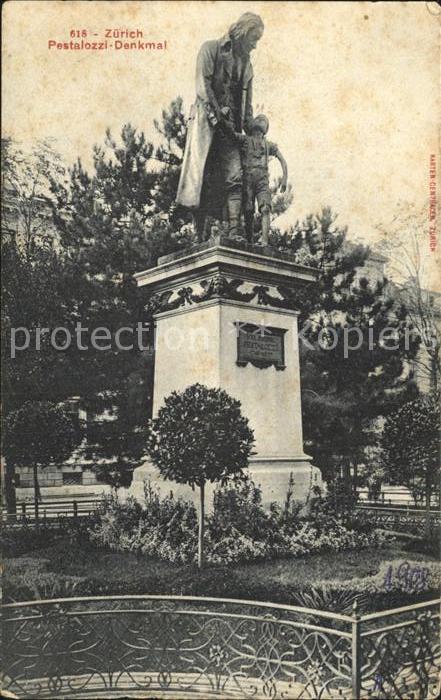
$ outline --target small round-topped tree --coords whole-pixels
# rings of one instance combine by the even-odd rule
[[[207,482],[225,484],[243,476],[243,471],[247,466],[254,439],[253,433],[249,426],[248,421],[241,413],[240,402],[234,399],[221,389],[211,389],[199,384],[194,384],[181,393],[174,392],[166,398],[155,419],[150,422],[147,447],[151,460],[164,478],[199,488],[200,499],[199,518],[198,565],[202,568],[203,560],[204,513],[205,505],[205,486]]]

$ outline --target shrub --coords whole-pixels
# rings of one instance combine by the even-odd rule
[[[194,505],[181,499],[175,499],[172,495],[162,498],[148,485],[145,491],[145,509],[134,498],[128,498],[125,503],[121,503],[116,496],[108,499],[100,521],[91,531],[90,536],[93,543],[115,550],[133,552],[176,563],[187,563],[195,560],[197,549],[197,516]]]
[[[102,508],[96,524],[90,529],[90,540],[102,546],[107,546],[111,549],[115,549],[119,548],[121,535],[133,531],[137,526],[143,512],[142,507],[134,497],[129,497],[123,504],[119,499],[117,495],[112,494],[103,498]]]
[[[48,530],[41,528],[37,531],[33,525],[10,528],[4,528],[2,532],[2,553],[4,557],[12,556],[16,557],[24,553],[35,551],[46,547],[57,539],[60,535],[54,530]]]
[[[11,559],[6,559],[4,564],[7,575],[4,579],[4,597],[10,601],[18,600],[41,599],[71,596],[77,594],[76,590],[86,579],[82,577],[68,575],[47,571],[49,561],[45,559],[39,559],[24,556]]]
[[[212,543],[231,535],[233,530],[250,539],[261,541],[273,541],[280,526],[278,514],[275,505],[269,512],[262,507],[262,495],[260,489],[253,484],[250,480],[246,480],[235,488],[219,488],[214,492],[213,511],[208,520],[208,527]]]
[[[291,602],[302,606],[320,610],[325,610],[350,615],[353,610],[354,603],[357,602],[357,607],[360,612],[366,612],[369,608],[369,596],[363,592],[326,585],[319,586],[307,586],[299,590],[291,588],[289,594]]]
[[[31,521],[27,524],[22,524],[13,528],[4,528],[2,532],[1,545],[2,543],[2,554],[6,557],[15,557],[45,549],[50,546],[55,546],[60,542],[65,542],[67,538],[71,546],[78,543],[83,546],[87,546],[89,539],[89,532],[92,521],[101,522],[101,516],[96,515],[91,518],[80,518],[75,523],[69,518],[65,518],[64,527],[55,527],[47,526],[42,522],[37,530],[35,524]]]

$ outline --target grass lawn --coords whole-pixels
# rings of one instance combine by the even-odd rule
[[[414,553],[407,552],[399,542],[380,549],[374,549],[333,553],[325,553],[298,559],[282,560],[260,564],[254,564],[240,567],[241,571],[254,578],[265,577],[270,577],[284,585],[296,584],[301,585],[319,585],[333,582],[346,581],[356,578],[362,578],[377,574],[382,564],[393,564],[404,560],[415,562],[435,562],[436,558],[426,554]]]
[[[299,603],[298,594],[310,587],[330,587],[336,590],[344,582],[373,576],[390,564],[397,565],[404,560],[415,563],[437,562],[431,555],[407,552],[399,541],[384,548],[313,555],[297,559],[287,559],[224,567],[208,567],[201,572],[194,566],[183,566],[136,556],[132,554],[93,549],[87,546],[74,545],[60,538],[49,546],[22,553],[20,557],[4,558],[4,596],[9,600],[79,595],[97,595],[155,593],[182,595],[199,595],[272,601],[282,603]],[[341,600],[335,604],[342,606]]]

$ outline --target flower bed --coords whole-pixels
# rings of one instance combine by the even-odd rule
[[[209,565],[229,565],[285,557],[298,557],[325,552],[335,552],[381,546],[388,540],[387,536],[378,530],[349,528],[332,515],[316,510],[313,516],[300,517],[298,505],[289,503],[284,509],[275,504],[268,510],[263,508],[259,489],[249,482],[236,489],[220,489],[215,494],[213,511],[207,518],[205,546],[205,559]],[[91,530],[91,539],[98,546],[104,546],[116,551],[127,551],[174,563],[191,564],[197,560],[197,514],[193,504],[170,496],[162,499],[147,486],[145,508],[132,498],[121,504],[116,498],[109,498],[99,521]]]

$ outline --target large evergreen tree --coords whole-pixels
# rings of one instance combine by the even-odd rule
[[[421,396],[404,404],[396,411],[390,414],[386,420],[381,442],[384,454],[384,467],[391,483],[404,484],[409,487],[415,499],[424,499],[428,516],[426,520],[426,535],[430,535],[430,509],[433,496],[439,495],[440,463],[440,396],[435,392],[426,396]]]
[[[325,479],[332,481],[338,473],[343,473],[347,485],[350,468],[356,474],[358,462],[363,461],[365,448],[379,440],[378,430],[373,430],[373,424],[416,393],[408,363],[415,355],[419,342],[412,329],[406,308],[389,293],[388,281],[384,279],[372,284],[361,274],[370,252],[368,247],[351,244],[347,239],[347,231],[336,226],[336,216],[326,207],[318,216],[310,216],[285,233],[274,231],[272,242],[281,249],[294,254],[299,261],[317,267],[318,281],[298,294],[292,304],[300,309],[299,326],[305,341],[300,343],[303,417],[306,447],[313,455],[315,464],[321,468]],[[345,333],[350,345],[360,345],[355,349],[345,351]]]
[[[138,292],[133,277],[134,273],[155,263],[159,255],[177,250],[186,242],[176,225],[176,213],[171,206],[171,194],[182,154],[182,111],[179,99],[163,115],[162,123],[155,125],[165,138],[165,144],[155,150],[152,143],[130,125],[124,125],[119,142],[107,131],[104,146],[95,147],[93,172],[90,176],[79,161],[71,171],[70,190],[67,197],[61,192],[56,220],[64,250],[64,261],[72,279],[76,279],[76,303],[78,320],[91,332],[100,326],[109,329],[112,339],[121,327],[133,330],[120,337],[125,345],[135,344],[132,350],[121,349],[113,342],[108,350],[90,350],[75,357],[79,387],[75,393],[81,396],[90,413],[96,413],[105,408],[114,414],[115,420],[96,428],[88,441],[87,456],[96,459],[99,476],[112,484],[128,484],[132,470],[142,459],[140,429],[150,413],[149,392],[144,383],[134,383],[131,379],[134,375],[152,377],[152,351],[139,349],[136,330],[138,324],[150,322],[143,309],[148,299]],[[138,411],[127,411],[127,405],[142,388],[144,401],[138,403]],[[152,333],[143,332],[142,343],[146,346],[152,343]],[[103,465],[103,458],[109,460],[108,471]]]
[[[158,256],[175,250],[185,243],[186,233],[179,230],[184,222],[171,207],[173,183],[178,175],[185,134],[181,102],[177,99],[156,126],[164,138],[164,144],[156,149],[144,136],[129,125],[124,125],[119,142],[108,131],[103,145],[94,147],[93,169],[89,174],[78,161],[68,175],[50,144],[37,144],[32,153],[27,155],[8,139],[1,143],[5,166],[2,176],[2,195],[9,205],[2,210],[3,296],[2,332],[3,394],[5,416],[28,400],[48,399],[57,402],[76,396],[90,417],[107,409],[116,419],[90,431],[85,457],[96,460],[99,476],[115,484],[126,483],[132,470],[141,460],[139,429],[149,416],[151,392],[144,381],[132,381],[140,377],[152,379],[151,333],[143,332],[141,341],[148,350],[137,349],[137,334],[120,335],[121,344],[129,345],[135,340],[133,350],[123,350],[115,343],[115,335],[120,328],[136,329],[138,323],[147,321],[143,308],[147,300],[139,294],[133,279],[133,273],[154,264]],[[51,331],[63,327],[73,340],[67,350],[54,349]],[[91,346],[91,336],[100,328],[107,329],[112,342],[101,342],[97,350]],[[10,356],[11,336],[15,334],[18,348],[25,340],[29,331],[29,348]],[[60,330],[55,341],[62,346],[67,334]],[[106,474],[103,460],[108,460],[109,468]],[[8,482],[13,485],[13,473]]]

